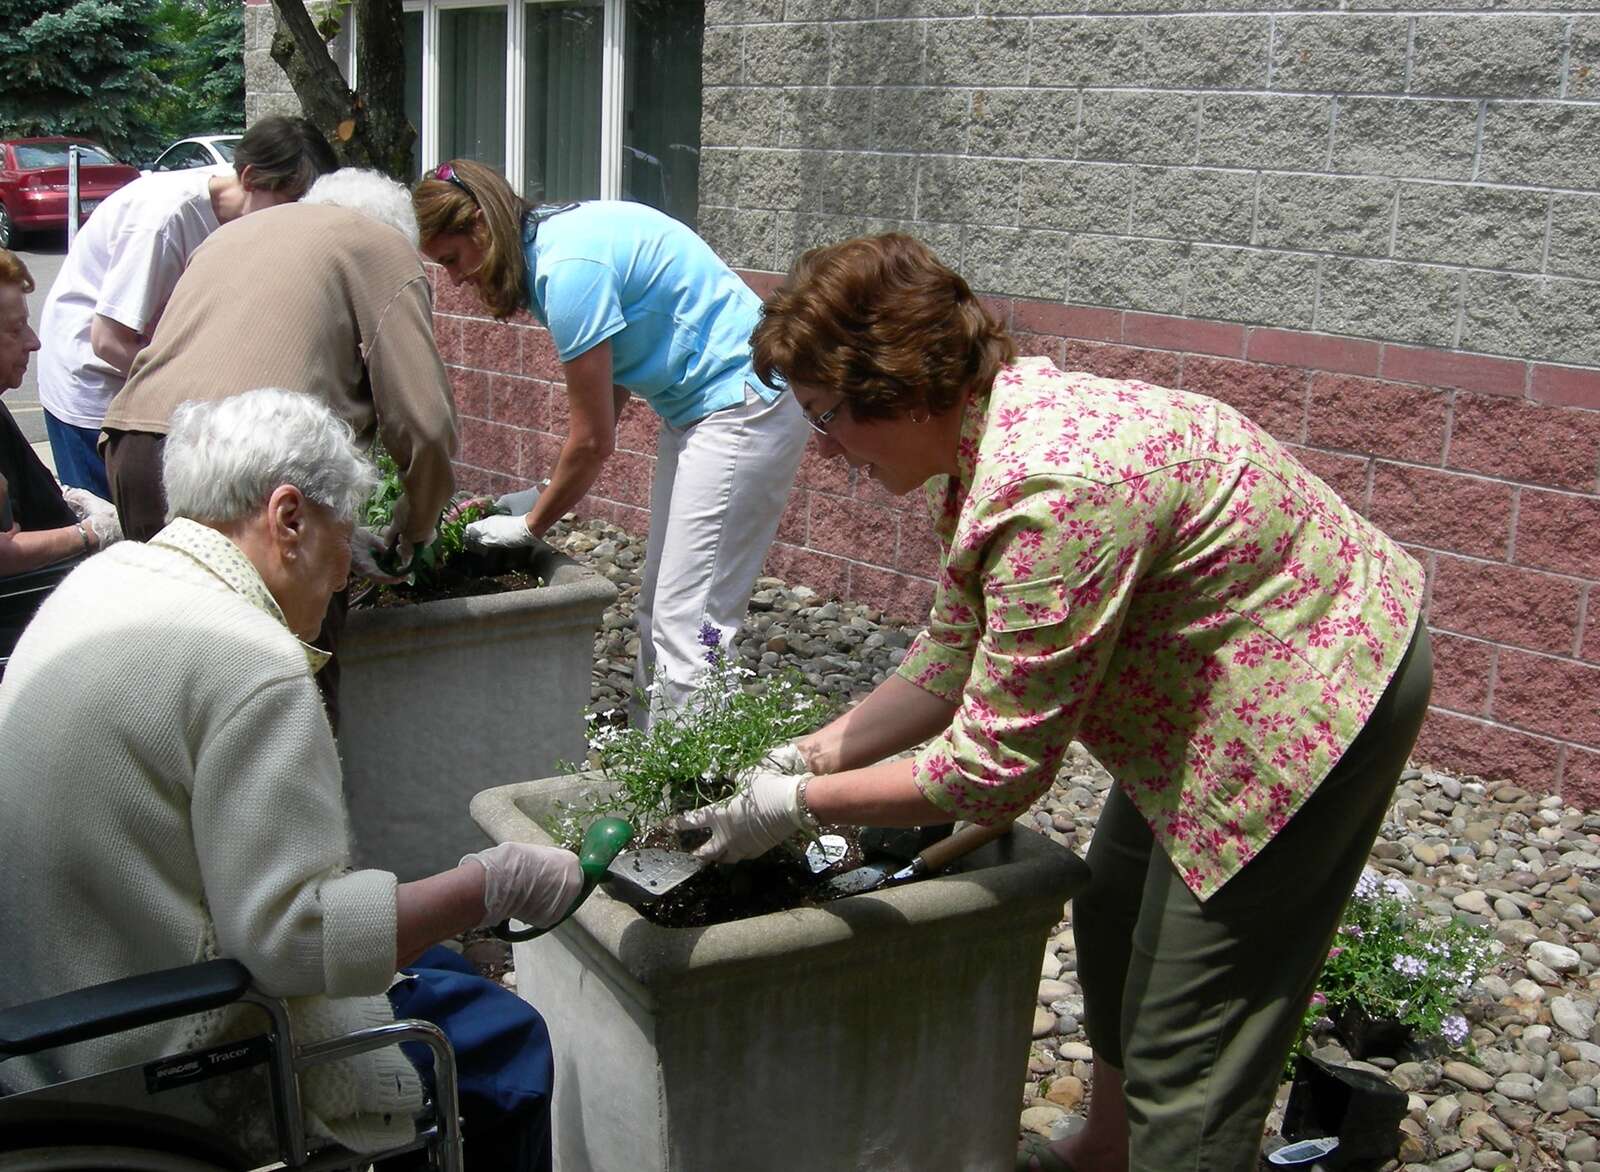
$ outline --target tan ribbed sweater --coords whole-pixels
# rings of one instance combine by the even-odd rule
[[[350,424],[363,446],[378,436],[400,467],[409,504],[405,535],[413,541],[428,536],[454,488],[451,461],[456,441],[453,399],[432,331],[431,292],[416,252],[400,232],[350,208],[292,203],[244,216],[218,229],[195,252],[176,287],[150,343],[136,357],[127,382],[108,407],[105,429],[166,434],[173,409],[184,400],[225,398],[257,387],[275,386],[314,394]]]
[[[384,992],[393,978],[396,941],[396,878],[388,872],[349,869],[348,830],[336,749],[301,645],[288,630],[191,558],[172,549],[125,542],[97,555],[73,572],[45,603],[19,642],[0,688],[0,883],[6,895],[0,1005],[11,1005],[116,978],[223,956],[241,960],[264,991],[288,997],[304,1036],[313,1038],[394,1019]],[[410,1064],[393,1047],[318,1071],[308,1085],[308,1121],[314,1130],[364,1150],[408,1136],[420,1090]],[[163,1024],[5,1064],[0,1074],[9,1085],[34,1085],[56,1069],[72,1075],[213,1041],[262,1024],[259,1014],[239,1010]]]

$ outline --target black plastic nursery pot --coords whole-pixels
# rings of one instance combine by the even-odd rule
[[[1282,1126],[1283,1137],[1292,1140],[1338,1137],[1340,1146],[1319,1160],[1319,1166],[1326,1169],[1376,1169],[1398,1153],[1400,1142],[1399,1126],[1406,1114],[1407,1094],[1379,1075],[1302,1055],[1297,1059],[1295,1075]]]

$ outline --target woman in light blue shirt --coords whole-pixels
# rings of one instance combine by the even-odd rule
[[[425,255],[443,266],[455,284],[471,283],[496,319],[527,309],[549,330],[565,375],[569,407],[568,431],[543,492],[526,516],[489,518],[470,527],[467,540],[485,546],[528,545],[586,496],[614,451],[617,425],[630,394],[644,399],[661,417],[646,560],[636,612],[641,644],[635,676],[641,695],[653,677],[652,704],[635,706],[636,725],[664,706],[684,703],[705,663],[701,631],[709,623],[725,643],[736,632],[786,501],[809,433],[793,395],[762,382],[752,370],[749,337],[760,317],[761,301],[689,227],[645,205],[605,200],[534,210],[489,167],[460,159],[437,167],[413,192]]]

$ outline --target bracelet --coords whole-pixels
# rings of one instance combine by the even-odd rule
[[[796,788],[796,801],[798,813],[802,822],[801,828],[803,832],[814,835],[820,831],[820,825],[808,805],[806,795],[807,786],[812,776],[808,774],[800,778]]]
[[[91,547],[89,534],[84,522],[78,520],[76,527],[82,546],[82,550],[87,553]]]

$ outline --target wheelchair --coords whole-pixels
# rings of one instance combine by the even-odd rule
[[[453,1049],[441,1030],[429,1021],[396,1021],[309,1044],[296,1044],[285,1002],[252,989],[249,971],[236,961],[222,959],[117,980],[0,1011],[0,1172],[235,1172],[283,1168],[311,1172],[366,1169],[376,1161],[399,1160],[378,1167],[426,1168],[438,1172],[462,1172],[462,1142]],[[303,1120],[300,1075],[314,1066],[400,1042],[421,1042],[431,1051],[434,1065],[434,1092],[411,1142],[377,1153],[357,1154],[336,1146],[312,1148]],[[5,1093],[6,1060],[235,1004],[249,1005],[265,1016],[264,1030],[249,1036],[29,1090]],[[222,1078],[252,1080],[237,1084],[250,1102],[271,1111],[261,1134],[271,1134],[267,1152],[242,1147],[240,1138],[186,1120],[172,1109],[181,1096],[200,1093],[208,1082]]]

